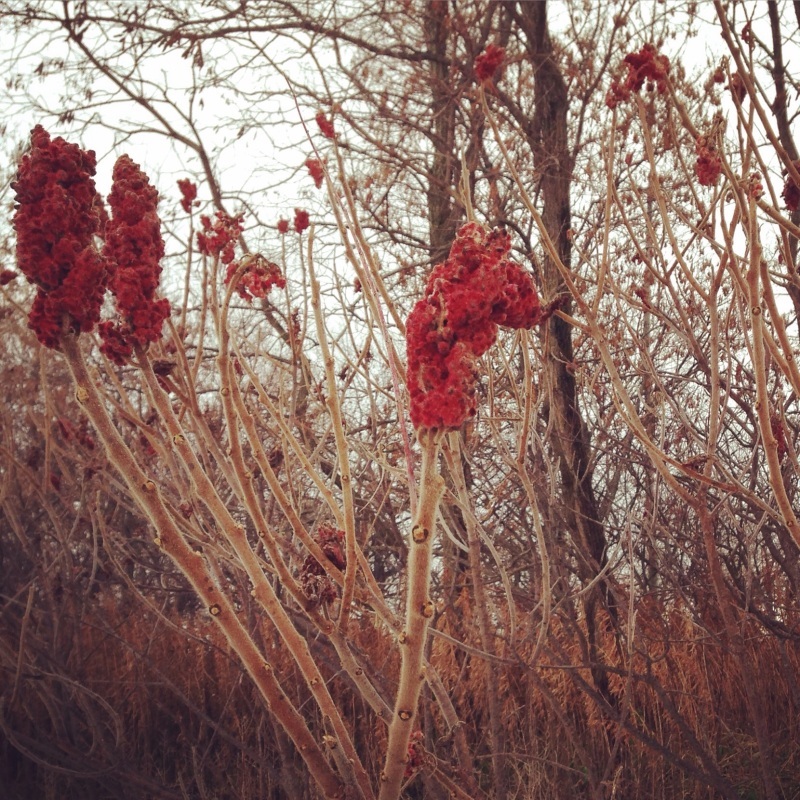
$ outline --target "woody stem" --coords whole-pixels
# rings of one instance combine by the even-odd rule
[[[405,627],[399,638],[401,649],[401,671],[393,716],[389,728],[389,737],[384,770],[381,776],[380,800],[394,800],[399,797],[407,758],[409,740],[414,726],[419,697],[425,677],[423,669],[424,648],[434,607],[429,595],[432,551],[437,513],[444,486],[444,482],[438,471],[438,457],[443,433],[422,429],[418,435],[423,446],[418,507],[412,522],[408,563],[408,583],[405,622]]]

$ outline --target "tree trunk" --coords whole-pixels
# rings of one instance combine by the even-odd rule
[[[579,574],[584,584],[593,580],[606,563],[606,538],[593,489],[590,461],[590,439],[580,411],[573,369],[572,327],[558,315],[549,320],[544,342],[545,384],[542,389],[547,399],[551,436],[550,443],[558,463],[564,511],[569,529],[579,549]],[[542,217],[549,236],[555,244],[562,263],[569,268],[571,260],[570,228],[571,224],[570,192],[573,162],[568,143],[568,101],[567,86],[555,60],[548,30],[546,2],[509,4],[509,10],[525,36],[527,53],[534,68],[535,115],[528,135],[543,202]],[[603,580],[596,590],[585,594],[585,608],[593,675],[596,685],[608,699],[608,680],[600,665],[597,650],[597,602],[602,599],[613,617],[615,610],[608,584]],[[546,254],[540,269],[544,295],[550,300],[566,291],[557,266]]]
[[[429,0],[425,27],[426,47],[430,57],[430,82],[432,105],[432,122],[430,138],[434,149],[428,183],[428,208],[430,235],[431,263],[436,264],[446,259],[463,209],[453,201],[453,188],[458,184],[459,164],[455,149],[456,112],[458,105],[457,95],[451,86],[448,47],[450,36],[447,0]]]

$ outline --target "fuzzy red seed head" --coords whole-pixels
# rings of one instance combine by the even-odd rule
[[[307,167],[309,174],[314,181],[316,188],[321,188],[324,181],[324,171],[323,162],[318,159],[309,158],[305,162],[305,166]]]
[[[505,49],[494,44],[489,44],[484,52],[477,57],[474,64],[475,76],[480,83],[487,83],[492,81],[495,75],[502,65],[505,59]]]
[[[543,316],[537,292],[529,274],[509,258],[510,238],[503,229],[487,233],[478,223],[470,223],[459,229],[446,262],[435,267],[428,279],[423,298],[417,302],[408,319],[406,332],[411,420],[416,428],[456,429],[469,417],[476,413],[476,360],[494,344],[498,325],[515,328],[529,328],[541,322]]]
[[[290,225],[289,220],[282,218],[277,222],[277,229],[280,235],[284,235],[289,232]]]
[[[515,329],[530,329],[541,322],[543,316],[538,294],[529,273],[518,264],[506,258],[502,264],[502,277],[504,288],[493,307],[492,314],[492,320],[502,326]]]
[[[140,167],[125,154],[117,160],[114,168],[112,190],[108,199],[113,214],[106,227],[106,243],[103,251],[112,273],[108,285],[115,297],[118,319],[101,327],[104,353],[117,363],[124,363],[135,345],[144,346],[159,339],[164,321],[170,314],[169,301],[154,297],[158,288],[164,251],[160,220],[157,211],[158,193]]]
[[[722,171],[722,163],[720,158],[716,151],[713,147],[709,146],[703,141],[699,141],[696,146],[697,158],[694,168],[699,184],[705,186],[711,186],[716,184]]]
[[[748,196],[752,197],[757,200],[762,198],[765,192],[763,182],[760,173],[756,172],[752,172],[748,177],[744,184],[747,190]]]
[[[794,180],[791,175],[787,173],[782,195],[786,208],[791,212],[797,211],[800,206],[800,188]],[[800,161],[796,161],[794,166],[800,170]]]
[[[335,132],[333,123],[331,120],[327,119],[324,113],[320,111],[316,115],[315,119],[320,131],[324,137],[331,140],[335,139]]]
[[[631,91],[639,91],[646,81],[650,84],[655,84],[659,92],[663,94],[666,90],[666,81],[670,65],[667,57],[658,53],[653,45],[648,43],[642,49],[639,53],[628,54],[623,60],[629,71],[626,83],[627,88]]]
[[[310,219],[309,214],[307,211],[300,209],[295,209],[294,224],[294,229],[299,234],[303,233],[310,225]]]
[[[630,53],[622,60],[628,70],[626,78],[622,81],[614,80],[609,91],[606,96],[606,105],[610,108],[615,108],[618,104],[627,100],[633,92],[639,92],[647,81],[648,89],[657,89],[660,95],[667,91],[667,81],[670,65],[668,57],[658,53],[654,45],[648,43],[637,53]]]
[[[249,257],[245,270],[239,276],[236,285],[236,291],[241,297],[250,302],[255,298],[264,298],[274,286],[282,288],[287,284],[278,265],[259,255]],[[228,284],[240,268],[240,264],[234,262],[229,265],[224,282]]]
[[[100,350],[112,362],[121,366],[129,362],[133,352],[133,344],[127,333],[122,330],[120,325],[113,321],[104,321],[98,326],[101,342]]]
[[[208,216],[203,215],[200,219],[203,231],[197,234],[198,248],[202,254],[212,256],[220,256],[223,263],[229,263],[233,260],[235,245],[244,228],[242,215],[231,217],[223,211],[218,211],[213,222]]]
[[[200,204],[195,202],[198,191],[197,185],[188,179],[178,179],[177,184],[182,195],[181,206],[186,214],[190,214],[194,205]]]
[[[103,231],[102,201],[98,197],[92,177],[95,173],[96,161],[94,151],[85,151],[59,137],[52,140],[43,127],[37,126],[31,133],[31,148],[21,161],[16,179],[12,184],[16,197],[16,209],[13,223],[17,236],[17,261],[21,272],[39,289],[29,316],[29,324],[43,345],[56,348],[65,326],[73,332],[89,332],[98,321],[107,277],[106,264],[94,245],[94,237]]]
[[[424,736],[421,730],[415,730],[409,738],[406,764],[404,770],[404,778],[408,779],[412,777],[421,769],[424,764]]]

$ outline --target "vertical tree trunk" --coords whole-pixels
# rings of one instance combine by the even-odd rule
[[[435,264],[445,260],[454,237],[457,224],[463,211],[453,200],[453,188],[457,185],[460,169],[455,147],[456,112],[458,105],[457,96],[450,82],[450,66],[448,56],[448,44],[450,37],[447,0],[429,0],[425,25],[426,47],[430,57],[430,82],[432,105],[432,123],[430,136],[434,149],[428,183],[428,207],[431,254],[431,262]]]
[[[572,365],[573,355],[572,329],[562,318],[553,315],[545,339],[545,387],[552,433],[550,442],[558,462],[564,511],[572,536],[577,542],[580,554],[579,575],[584,582],[591,581],[606,563],[606,539],[592,485],[589,436],[581,415]],[[570,193],[573,163],[568,141],[568,102],[567,86],[555,60],[548,30],[546,2],[509,3],[509,10],[525,36],[527,53],[534,68],[535,113],[529,136],[536,172],[540,176],[543,205],[542,216],[549,235],[556,245],[561,262],[569,268],[571,260],[570,229],[571,225]],[[597,603],[602,595],[611,614],[615,612],[607,584],[602,583],[599,590],[585,594],[585,608],[595,683],[608,699],[608,682],[604,672],[597,667]],[[565,291],[557,265],[545,254],[541,269],[544,294],[550,299]]]

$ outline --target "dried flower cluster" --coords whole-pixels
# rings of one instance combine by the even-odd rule
[[[545,319],[532,278],[522,267],[509,258],[510,238],[505,230],[497,229],[488,233],[478,223],[470,223],[459,229],[447,261],[435,267],[428,279],[424,296],[414,307],[407,321],[408,384],[411,420],[416,428],[455,429],[476,412],[475,387],[475,361],[488,350],[496,339],[498,325],[514,328],[531,328]]]
[[[226,284],[230,282],[242,265],[246,264],[244,271],[240,273],[236,285],[236,291],[241,297],[250,302],[255,298],[264,298],[274,286],[282,288],[287,284],[278,265],[257,254],[245,256],[241,263],[231,262],[228,267],[225,279]]]
[[[783,199],[787,209],[791,212],[797,211],[800,206],[800,188],[791,176],[787,171],[786,177],[782,194]],[[795,167],[800,169],[800,161],[795,162]]]
[[[337,591],[324,569],[314,557],[310,555],[305,560],[300,571],[300,584],[312,607],[333,602],[337,596]],[[346,566],[346,559],[343,547],[345,532],[330,525],[323,523],[317,527],[316,539],[329,561],[340,570],[344,570]]]
[[[316,188],[321,188],[324,181],[324,169],[323,162],[318,159],[310,158],[305,161],[305,166],[307,167],[309,174],[314,181]]]
[[[52,140],[43,127],[37,125],[32,132],[30,151],[22,158],[13,188],[16,194],[16,211],[13,224],[17,235],[17,259],[20,270],[38,289],[29,317],[29,324],[41,343],[50,348],[56,348],[66,325],[75,333],[91,331],[98,322],[108,274],[106,263],[94,244],[94,236],[101,234],[104,217],[92,177],[97,169],[94,151],[87,152],[59,137]]]
[[[176,182],[182,195],[181,206],[187,214],[191,213],[193,206],[199,205],[199,201],[196,201],[198,190],[197,185],[188,179],[180,179]]]
[[[716,184],[721,173],[722,169],[722,163],[720,158],[713,145],[709,145],[704,139],[700,139],[696,144],[696,149],[697,159],[694,166],[695,173],[700,184],[704,186],[711,186]]]
[[[108,285],[115,297],[119,319],[101,324],[100,332],[104,341],[101,348],[115,363],[124,363],[130,356],[135,345],[144,346],[159,339],[164,321],[170,314],[170,305],[166,299],[156,299],[155,295],[159,284],[164,247],[157,210],[158,194],[138,165],[127,156],[122,156],[116,162],[113,173],[113,187],[108,199],[112,212],[112,217],[106,228],[106,240],[104,251],[111,274]]]
[[[304,210],[296,208],[295,210],[294,223],[294,229],[299,234],[304,232],[310,225],[310,220],[309,213]]]
[[[746,84],[741,75],[737,71],[731,75],[731,77],[728,88],[733,96],[737,99],[740,104],[743,103],[746,98],[748,93]]]
[[[123,154],[114,165],[112,190],[108,200],[113,213],[110,220],[92,179],[96,168],[96,155],[60,138],[53,138],[39,125],[31,133],[31,149],[22,159],[14,186],[17,201],[14,224],[17,234],[17,259],[21,270],[38,289],[29,317],[29,324],[45,347],[57,348],[64,332],[90,332],[99,321],[106,287],[115,295],[118,317],[100,324],[103,351],[118,364],[128,359],[134,345],[144,346],[160,338],[162,326],[170,311],[169,302],[156,297],[164,248],[157,211],[158,194],[139,167]],[[105,239],[101,252],[94,238]]]
[[[492,81],[496,74],[503,64],[506,54],[504,48],[493,44],[489,44],[483,53],[476,58],[474,64],[475,76],[480,83],[487,83]]]
[[[753,171],[750,174],[743,183],[743,185],[747,192],[748,196],[752,197],[757,200],[762,198],[765,192],[763,183],[760,172]]]
[[[614,80],[606,97],[606,105],[613,109],[619,104],[628,100],[633,92],[639,92],[647,81],[649,91],[657,89],[660,94],[665,93],[667,88],[667,78],[670,64],[667,57],[658,53],[654,45],[647,43],[639,53],[630,53],[623,59],[623,63],[627,66],[628,74],[623,82]]]
[[[316,115],[315,119],[320,131],[324,137],[332,140],[335,139],[335,132],[332,120],[327,119],[324,113],[320,111]]]
[[[201,216],[202,232],[198,232],[197,237],[198,248],[201,254],[212,256],[220,255],[220,261],[225,264],[231,263],[235,256],[235,245],[243,229],[243,216],[232,217],[222,211],[218,211],[214,222],[207,216]]]
[[[421,730],[415,730],[409,738],[406,764],[404,770],[404,778],[409,779],[415,775],[423,766],[425,753],[424,748],[424,735]]]
[[[56,421],[59,431],[65,442],[74,441],[81,447],[90,451],[96,449],[96,441],[89,431],[89,423],[88,418],[82,416],[78,424],[76,425],[65,417],[58,417]]]
[[[782,462],[788,453],[788,445],[786,431],[783,421],[779,413],[773,412],[770,416],[770,426],[771,432],[775,440],[775,444],[779,460]]]

